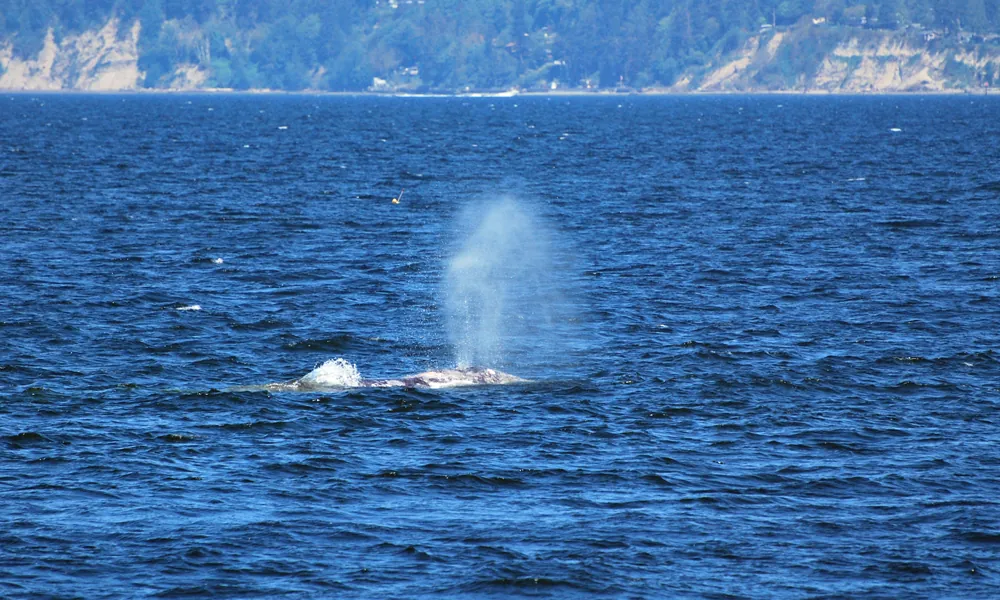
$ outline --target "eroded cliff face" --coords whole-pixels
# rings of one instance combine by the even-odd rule
[[[143,74],[138,67],[138,43],[141,27],[137,20],[123,30],[118,18],[112,18],[102,28],[65,37],[57,43],[52,29],[49,29],[42,49],[36,57],[26,59],[15,57],[10,42],[0,45],[0,89],[17,90],[75,90],[98,91],[132,90],[141,86]]]
[[[1000,82],[1000,46],[993,44],[926,43],[922,38],[899,32],[842,29],[810,30],[808,25],[750,37],[740,50],[718,58],[716,63],[686,72],[668,92],[763,92],[800,91],[837,93],[940,92],[980,89],[983,81]],[[141,88],[147,83],[139,65],[140,22],[124,23],[114,16],[101,28],[57,39],[50,28],[40,52],[32,58],[16,57],[10,40],[0,42],[0,90],[29,90],[127,91]],[[160,89],[183,90],[206,90],[213,80],[208,58],[197,63],[176,64],[174,72],[155,83]],[[786,75],[790,57],[801,51],[803,40],[814,42],[819,39],[825,42],[824,51],[796,76]],[[323,73],[322,67],[315,68],[314,85],[318,86]],[[815,44],[805,45],[815,54]],[[196,39],[201,32],[189,32]]]
[[[799,75],[795,81],[776,86],[765,75],[768,68],[773,67],[782,44],[787,43],[786,33],[776,32],[766,37],[756,36],[749,39],[742,49],[730,56],[720,66],[712,67],[702,78],[689,78],[681,91],[697,91],[712,92],[811,91],[837,93],[936,92],[979,90],[983,79],[1000,80],[1000,47],[970,44],[956,48],[938,49],[896,32],[865,32],[864,36],[851,35],[836,45],[831,52],[827,52],[813,73]]]
[[[172,91],[187,91],[209,89],[216,89],[207,87],[207,82],[210,76],[209,72],[204,68],[198,65],[186,63],[177,66],[171,77],[166,82],[165,86],[158,89],[164,89]]]

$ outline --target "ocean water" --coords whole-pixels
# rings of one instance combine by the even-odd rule
[[[0,596],[12,598],[214,597],[991,598],[1000,590],[1000,101],[994,97],[391,98],[227,95],[26,95],[0,96]],[[528,381],[444,388],[403,385],[406,376],[458,366],[488,367]],[[389,387],[358,387],[369,380],[400,382]]]

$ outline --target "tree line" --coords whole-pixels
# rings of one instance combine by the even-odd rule
[[[823,24],[795,37],[795,45],[775,64],[774,80],[791,79],[831,46],[836,28],[856,27],[937,32],[947,37],[970,31],[987,37],[1000,31],[1000,0],[0,0],[0,30],[19,56],[32,56],[39,51],[50,27],[58,38],[104,25],[112,16],[141,23],[139,67],[145,74],[145,87],[169,86],[177,66],[195,64],[209,72],[208,86],[237,88],[364,90],[373,85],[419,90],[534,88],[558,82],[568,87],[670,86],[684,73],[711,64],[714,59],[740,48],[751,35],[814,21]]]

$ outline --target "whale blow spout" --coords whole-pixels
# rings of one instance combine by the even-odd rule
[[[547,230],[527,207],[511,198],[505,198],[482,206],[470,206],[459,230],[471,232],[447,264],[444,282],[444,303],[446,323],[457,366],[516,364],[546,340],[539,338],[551,320],[555,277]]]

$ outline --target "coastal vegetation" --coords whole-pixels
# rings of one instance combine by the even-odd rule
[[[51,33],[55,43],[65,37],[101,27],[111,19],[140,24],[137,52],[139,87],[184,87],[179,74],[197,72],[199,86],[237,89],[434,91],[524,89],[613,89],[666,88],[693,85],[754,44],[763,48],[775,36],[783,36],[768,62],[753,71],[754,86],[784,90],[820,72],[833,50],[849,36],[863,41],[866,35],[892,32],[906,43],[931,49],[964,48],[980,53],[1000,48],[1000,0],[463,0],[3,0],[0,10],[0,41],[5,40],[13,57],[37,56]],[[992,84],[998,75],[988,63],[952,61],[946,67],[951,75],[969,85]]]

